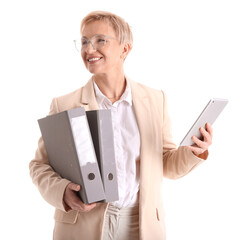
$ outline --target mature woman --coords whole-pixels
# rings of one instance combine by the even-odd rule
[[[150,240],[154,239],[158,240],[165,239],[165,223],[161,189],[163,177],[175,179],[184,176],[201,163],[207,159],[208,151],[212,138],[212,130],[210,125],[206,124],[206,130],[202,128],[203,141],[193,137],[196,146],[177,147],[172,141],[170,129],[170,120],[168,115],[165,94],[161,91],[155,90],[133,81],[124,75],[123,64],[132,47],[132,35],[129,25],[121,18],[111,13],[98,11],[90,13],[81,22],[81,56],[88,71],[92,73],[92,77],[85,86],[62,97],[54,98],[51,105],[50,115],[73,108],[82,107],[86,110],[105,109],[111,109],[115,143],[115,152],[117,168],[119,191],[119,200],[111,203],[96,203],[87,205],[80,201],[76,193],[80,188],[80,186],[60,177],[50,166],[42,138],[39,141],[39,145],[35,157],[30,164],[30,172],[32,179],[45,199],[56,208],[55,215],[54,240],[92,240],[105,239],[130,240],[137,239]]]

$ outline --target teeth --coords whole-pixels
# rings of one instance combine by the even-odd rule
[[[88,60],[90,62],[99,60],[101,58],[92,58]]]

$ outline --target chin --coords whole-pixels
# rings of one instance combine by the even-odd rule
[[[88,68],[88,71],[93,74],[97,74],[101,73],[101,72],[94,69]]]
[[[89,72],[96,75],[105,73],[105,71],[102,71],[104,70],[99,68],[93,67],[91,67],[91,66],[87,68]]]

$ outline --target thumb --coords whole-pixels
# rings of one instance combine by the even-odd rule
[[[72,183],[70,183],[69,186],[70,189],[74,191],[79,191],[80,189],[80,185]]]

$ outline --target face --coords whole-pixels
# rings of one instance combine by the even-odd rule
[[[95,21],[86,25],[82,33],[82,37],[89,39],[96,35],[107,35],[115,39],[107,38],[105,46],[99,50],[95,50],[89,41],[88,46],[85,51],[81,50],[81,55],[84,63],[86,67],[91,73],[96,74],[106,74],[121,70],[123,67],[124,58],[128,54],[127,49],[127,44],[120,44],[118,40],[114,40],[118,37],[117,36],[112,26],[105,22],[101,21]]]

